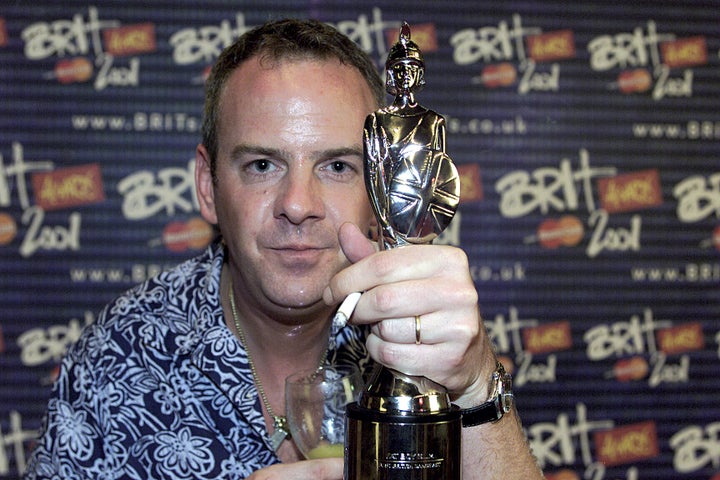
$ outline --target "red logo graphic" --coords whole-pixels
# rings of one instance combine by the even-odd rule
[[[606,466],[612,466],[629,463],[654,457],[659,455],[659,449],[655,421],[648,421],[600,432],[595,432],[594,439],[598,460]]]
[[[87,58],[81,57],[70,59],[64,59],[57,62],[55,66],[53,74],[50,75],[50,77],[54,76],[61,84],[81,83],[91,79],[94,69],[92,64]]]
[[[7,45],[8,41],[8,37],[5,20],[4,17],[0,17],[0,47],[4,47]]]
[[[524,243],[530,243],[539,242],[543,247],[553,249],[562,246],[575,246],[581,241],[584,235],[584,228],[580,220],[576,216],[569,215],[556,219],[547,219],[542,222],[537,229],[536,234],[525,238]]]
[[[535,354],[540,354],[563,350],[566,350],[572,347],[572,341],[570,325],[568,321],[557,322],[524,329],[522,330],[523,340],[523,344],[528,352]]]
[[[167,224],[163,231],[162,241],[168,250],[175,252],[182,252],[188,249],[201,249],[207,246],[212,239],[213,234],[212,227],[201,218],[197,217],[184,222],[174,222]]]
[[[506,86],[509,86],[515,83],[517,79],[517,71],[515,66],[509,63],[506,62],[498,64],[488,65],[483,68],[480,79],[483,85],[488,88],[494,88]]]
[[[667,354],[677,354],[692,351],[702,350],[705,345],[702,326],[699,322],[693,322],[657,331],[656,335],[659,349]]]
[[[416,43],[422,52],[434,52],[438,50],[438,45],[436,29],[434,23],[425,23],[423,24],[419,24],[411,25],[411,40]],[[386,30],[386,40],[388,45],[393,45],[398,41],[400,28]]]
[[[475,163],[456,166],[457,168],[460,179],[460,202],[477,201],[483,199],[483,192],[479,165]]]
[[[617,84],[620,92],[627,94],[636,93],[642,93],[648,91],[652,86],[652,78],[649,72],[645,69],[640,68],[638,69],[626,70],[621,72],[618,76]]]
[[[614,376],[618,381],[623,382],[638,380],[640,380],[646,377],[649,371],[649,366],[647,360],[640,356],[619,360],[614,366],[612,372],[605,378],[610,378]]]
[[[81,166],[58,169],[54,171],[33,173],[32,182],[36,204],[47,211],[101,202],[105,200],[104,191],[99,164],[89,164]]]
[[[6,245],[10,243],[15,237],[17,233],[17,225],[13,217],[5,213],[0,213],[0,245]]]
[[[658,171],[654,169],[599,179],[598,186],[600,201],[603,208],[609,213],[626,212],[656,206],[662,204],[662,196]]]
[[[708,61],[707,47],[705,38],[701,36],[680,39],[670,42],[663,42],[660,46],[663,63],[671,68],[679,68],[706,65]]]
[[[116,56],[125,56],[155,51],[157,47],[155,33],[154,24],[150,23],[142,23],[144,24],[129,25],[103,30],[103,38],[106,52]]]
[[[550,473],[545,473],[545,480],[579,480],[579,477],[577,473],[571,470],[567,469],[563,469],[556,472]]]
[[[537,62],[547,62],[565,59],[574,58],[576,54],[574,40],[574,36],[571,30],[560,30],[527,37],[528,56]]]

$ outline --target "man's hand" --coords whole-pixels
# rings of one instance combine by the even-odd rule
[[[351,320],[355,324],[372,324],[371,334],[368,338],[367,345],[371,356],[380,363],[409,375],[421,375],[445,386],[451,392],[454,402],[463,407],[474,406],[487,398],[489,380],[495,365],[493,353],[481,324],[475,287],[469,272],[467,257],[462,250],[449,246],[415,245],[377,252],[373,245],[354,225],[344,224],[339,231],[340,244],[346,256],[353,264],[335,275],[324,295],[325,303],[337,304],[353,291],[364,292]],[[420,344],[416,344],[416,315],[420,316]]]
[[[277,464],[259,470],[250,475],[246,480],[285,480],[289,479],[298,480],[342,480],[344,472],[344,464],[342,458],[327,458],[321,459],[301,461],[293,463]]]
[[[482,323],[477,304],[477,293],[469,271],[467,258],[461,250],[448,246],[417,245],[376,252],[374,244],[365,238],[356,226],[344,224],[339,231],[340,244],[346,256],[353,264],[334,276],[324,294],[324,301],[329,304],[340,303],[350,292],[359,291],[363,293],[351,319],[353,323],[373,325],[367,343],[370,354],[376,361],[410,375],[421,375],[445,386],[450,391],[453,402],[462,408],[474,407],[489,399],[490,378],[495,368],[495,355]],[[463,453],[463,478],[471,480],[508,478],[512,479],[539,480],[544,478],[530,451],[518,417],[514,409],[497,422],[462,429]],[[420,345],[416,344],[416,315],[420,315]]]

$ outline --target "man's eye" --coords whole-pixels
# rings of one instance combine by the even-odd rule
[[[249,161],[242,167],[244,174],[250,178],[265,178],[269,175],[273,175],[278,171],[278,167],[271,159],[258,159]]]
[[[360,171],[354,162],[345,160],[331,160],[321,165],[320,171],[334,180],[339,181],[347,181],[355,177],[358,173]]]
[[[330,164],[330,167],[334,173],[342,173],[348,170],[348,166],[345,162],[339,161],[335,161]]]
[[[251,165],[255,170],[260,171],[267,171],[270,167],[270,162],[266,160],[254,160]]]

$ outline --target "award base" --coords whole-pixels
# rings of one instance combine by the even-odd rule
[[[456,406],[446,412],[427,414],[394,415],[365,408],[353,402],[346,407],[345,464],[345,480],[459,480],[461,476],[461,414]]]

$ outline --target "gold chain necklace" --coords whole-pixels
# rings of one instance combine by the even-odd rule
[[[234,324],[241,342],[246,350],[249,364],[258,392],[269,415],[273,420],[273,426],[274,430],[270,437],[271,443],[274,450],[276,450],[285,438],[290,438],[290,431],[286,416],[282,415],[277,415],[273,412],[263,387],[250,353],[249,347],[239,320],[239,316],[237,311],[232,281],[229,281],[229,298]],[[327,358],[329,348],[326,348],[316,370],[316,374],[322,368]]]

